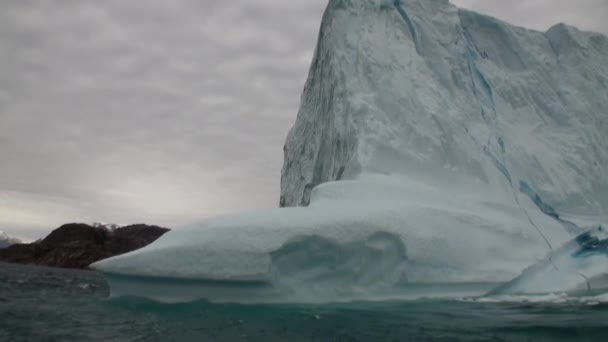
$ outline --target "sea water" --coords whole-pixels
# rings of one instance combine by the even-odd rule
[[[65,270],[7,264],[0,264],[0,341],[291,341],[552,341],[608,341],[608,297],[598,294],[581,297],[571,297],[560,293],[534,297],[517,297],[461,298],[454,300],[430,300],[340,303],[317,305],[256,305],[214,304],[203,301],[185,304],[163,304],[136,298],[107,299],[109,291],[102,274],[90,271]]]

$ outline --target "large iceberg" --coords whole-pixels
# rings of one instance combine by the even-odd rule
[[[604,36],[560,24],[543,33],[516,27],[486,16],[457,8],[445,0],[330,0],[322,21],[318,42],[296,122],[287,139],[281,183],[280,207],[292,207],[220,217],[168,233],[144,249],[99,262],[93,266],[106,273],[115,295],[142,295],[164,301],[184,301],[199,298],[220,301],[318,301],[404,297],[481,295],[517,277],[523,270],[557,252],[589,227],[608,223],[608,39]],[[546,291],[580,290],[580,283],[558,282]],[[607,271],[604,258],[581,256],[590,263],[600,263],[591,269]]]

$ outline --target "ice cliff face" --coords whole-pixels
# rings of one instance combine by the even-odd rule
[[[344,179],[355,179],[368,174],[383,174],[452,189],[451,193],[481,191],[490,199],[509,198],[515,203],[513,192],[521,193],[544,205],[554,215],[584,218],[608,217],[608,39],[600,34],[584,32],[560,23],[544,33],[512,26],[499,20],[457,8],[444,0],[360,1],[331,0],[324,15],[316,51],[302,98],[297,120],[287,139],[281,185],[281,206],[308,206],[312,188],[322,183]]]
[[[163,301],[186,301],[199,298],[221,301],[327,301],[400,297],[482,295],[493,289],[499,293],[522,293],[552,291],[605,290],[608,286],[605,226],[608,207],[608,112],[608,38],[561,25],[543,33],[510,26],[495,19],[459,9],[442,0],[381,1],[377,0],[331,0],[324,16],[315,54],[296,123],[287,139],[282,180],[281,206],[286,208],[220,217],[167,233],[151,245],[134,252],[98,262],[92,266],[106,273],[114,295],[142,295]]]

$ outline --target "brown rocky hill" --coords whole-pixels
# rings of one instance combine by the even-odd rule
[[[90,225],[78,223],[70,223],[53,230],[45,239],[29,244],[16,244],[0,250],[0,261],[56,267],[85,269],[91,264],[97,261],[114,256],[130,252],[148,245],[170,230],[166,228],[141,224],[132,225],[112,230],[104,227],[95,227]]]

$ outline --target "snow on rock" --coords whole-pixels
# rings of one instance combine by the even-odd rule
[[[16,238],[11,237],[6,234],[5,232],[1,231],[0,232],[0,248],[5,248],[10,246],[14,244],[18,244],[23,242],[22,241]]]
[[[280,207],[295,207],[221,217],[168,233],[146,248],[93,265],[108,274],[115,294],[142,294],[143,279],[155,279],[158,286],[148,295],[165,300],[185,300],[202,297],[214,300],[267,300],[281,298],[298,301],[370,298],[382,295],[455,295],[462,292],[482,294],[498,283],[508,281],[584,231],[579,226],[608,222],[608,74],[608,38],[599,34],[585,32],[560,24],[544,33],[511,26],[496,19],[456,8],[444,0],[330,0],[322,21],[318,42],[296,121],[287,138],[281,182]],[[168,298],[165,279],[203,281],[196,284],[170,282],[175,290]]]

